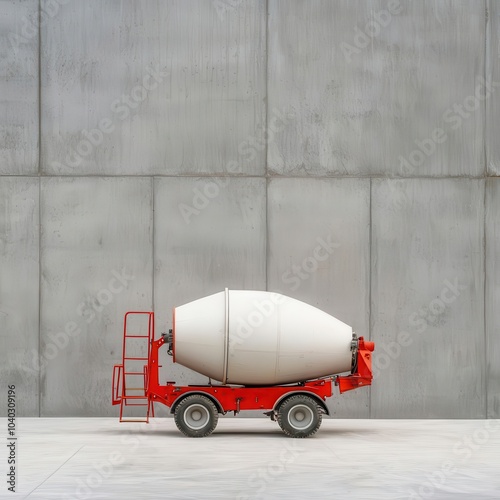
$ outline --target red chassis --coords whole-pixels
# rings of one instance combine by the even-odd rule
[[[307,381],[292,385],[249,387],[209,384],[203,385],[178,386],[171,382],[161,385],[159,379],[159,350],[167,341],[166,335],[154,340],[154,312],[128,312],[125,317],[122,365],[114,365],[112,405],[120,404],[120,421],[128,421],[149,422],[149,415],[154,416],[154,403],[161,403],[169,407],[176,418],[176,423],[181,431],[190,436],[203,436],[213,432],[194,432],[189,430],[189,422],[196,429],[194,409],[189,410],[189,401],[203,413],[206,400],[214,404],[213,412],[225,414],[232,411],[236,414],[242,410],[267,410],[267,415],[278,422],[286,434],[295,437],[305,437],[313,433],[300,432],[301,425],[299,421],[305,411],[307,419],[311,410],[311,426],[317,423],[316,430],[321,422],[321,413],[330,414],[324,400],[333,395],[332,382],[339,387],[339,393],[370,385],[372,380],[371,353],[374,349],[374,342],[365,341],[362,336],[356,340],[355,355],[351,375],[330,377]],[[127,335],[127,317],[132,314],[146,314],[149,318],[148,336]],[[126,357],[126,338],[148,338],[148,357]],[[123,418],[124,406],[146,406],[146,416],[145,420]],[[142,389],[140,394],[130,394],[131,389],[126,386],[126,375],[140,376]],[[127,372],[124,368],[126,360],[145,361],[143,372]],[[280,408],[293,412],[287,415],[287,421],[293,425],[284,429],[281,420]],[[177,413],[181,413],[188,426],[179,425]],[[295,405],[284,403],[294,396]],[[207,406],[207,415],[211,411]],[[186,411],[180,406],[187,406]]]

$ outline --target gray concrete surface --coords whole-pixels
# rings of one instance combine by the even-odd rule
[[[500,84],[500,5],[498,1],[494,0],[488,0],[487,5],[489,17],[489,21],[487,25],[488,33],[487,31],[488,39],[486,49],[487,58],[486,63],[486,75],[497,88]],[[488,173],[493,176],[500,176],[500,145],[498,139],[498,117],[500,114],[500,95],[496,91],[492,96],[486,107],[486,142],[487,165]]]
[[[115,415],[114,409],[109,406],[110,390],[110,375],[115,360],[121,356],[122,331],[118,327],[127,309],[152,310],[152,180],[148,178],[79,178],[51,178],[42,180],[41,213],[42,223],[41,246],[41,331],[40,358],[42,399],[40,412],[47,416],[67,415],[78,416]]]
[[[485,48],[485,3],[480,1],[394,2],[398,6],[389,12],[389,1],[306,1],[270,0],[269,5],[269,73],[268,80],[269,110],[290,106],[297,114],[270,146],[268,158],[270,172],[282,175],[362,175],[415,176],[482,175],[484,171],[483,130],[485,108],[481,104],[472,112],[464,112],[462,117],[452,106],[462,104],[468,96],[474,95],[476,85],[484,78]],[[415,141],[429,143],[426,147],[432,154],[410,155],[418,148]],[[442,128],[444,135],[441,143],[429,144],[435,128]],[[400,158],[410,162],[414,155],[417,161],[408,168]]]
[[[36,23],[38,16],[38,0],[15,1],[9,0],[0,0],[0,150],[0,175],[13,174],[30,175],[38,173],[39,127],[38,100],[39,88],[39,56],[38,31]]]
[[[500,287],[500,208],[500,179],[488,179],[486,186],[486,198],[487,202],[486,219],[487,242],[486,247],[486,266],[488,270],[486,275],[485,300],[486,324],[486,367],[487,401],[487,415],[494,418],[500,414],[500,365],[499,361],[500,357],[500,311],[498,305],[498,291]]]
[[[337,417],[500,417],[497,242],[499,149],[499,5],[497,0],[424,2],[261,0],[72,1],[0,0],[0,381],[18,385],[21,416],[114,416],[109,403],[111,366],[120,359],[121,320],[126,309],[156,309],[158,332],[168,329],[171,307],[225,287],[277,289],[338,315],[377,343],[376,362],[381,369],[372,392],[356,391],[328,403]],[[313,262],[315,246],[332,231],[340,244],[325,261]],[[127,265],[135,277],[124,291],[113,294],[108,282]],[[165,364],[162,379],[199,382],[197,374]],[[467,287],[441,311],[440,298],[445,282]],[[308,259],[298,286],[287,272]]]
[[[444,418],[451,413],[465,418],[480,418],[486,414],[484,322],[484,276],[482,246],[484,236],[483,225],[484,181],[458,180],[407,179],[403,180],[374,180],[372,187],[372,337],[379,349],[374,363],[376,378],[372,387],[371,411],[375,418],[389,417],[395,413],[407,418],[435,417]]]
[[[42,142],[41,170],[47,174],[176,174],[227,173],[227,163],[238,158],[238,146],[265,124],[265,48],[266,22],[264,1],[241,2],[236,12],[222,23],[211,0],[171,0],[167,2],[91,1],[65,3],[58,13],[42,26]],[[255,157],[242,163],[242,170],[250,175],[264,173],[265,151],[255,151]],[[95,130],[97,146],[85,149],[85,131]]]
[[[1,342],[0,357],[0,378],[3,386],[15,384],[18,390],[17,408],[20,415],[39,415],[39,371],[37,366],[39,347],[39,185],[38,178],[28,177],[0,177],[0,333]],[[2,407],[2,413],[6,414],[6,406]]]
[[[379,499],[498,500],[500,491],[499,466],[500,420],[453,421],[447,420],[325,420],[315,436],[307,439],[286,438],[276,423],[267,420],[229,418],[221,419],[215,432],[208,438],[197,439],[183,437],[172,420],[156,419],[151,424],[119,424],[116,419],[22,419],[18,421],[18,442],[17,495],[8,493],[4,482],[1,498],[56,499],[112,498],[129,499],[260,499],[347,498],[363,500]]]

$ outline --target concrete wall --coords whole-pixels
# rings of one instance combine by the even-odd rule
[[[500,154],[498,136],[500,125],[500,5],[498,1],[255,0],[77,1],[0,0],[0,380],[17,388],[20,416],[115,416],[109,400],[111,369],[120,360],[122,315],[132,309],[156,310],[158,332],[170,328],[170,308],[227,287],[276,290],[325,309],[376,342],[374,386],[330,399],[332,414],[341,417],[500,418],[500,345],[498,295],[500,275],[496,262],[500,257]],[[192,384],[205,379],[165,359],[161,378]],[[317,245],[325,249],[322,261],[314,258]]]

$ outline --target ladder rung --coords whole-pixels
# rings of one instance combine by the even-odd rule
[[[127,360],[147,360],[150,358],[146,357],[125,357],[122,359]]]
[[[127,419],[123,419],[123,418],[119,421],[124,423],[128,422],[137,423],[148,423],[148,421],[147,419],[143,420]]]
[[[149,338],[149,335],[129,335],[125,334],[125,337],[128,338]]]

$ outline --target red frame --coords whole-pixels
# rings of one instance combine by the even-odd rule
[[[154,416],[153,406],[155,402],[164,404],[174,412],[176,404],[185,396],[189,394],[204,394],[212,399],[222,413],[233,411],[237,413],[242,410],[275,410],[281,401],[287,396],[295,393],[307,394],[317,399],[327,412],[327,409],[323,402],[328,397],[332,396],[332,381],[338,386],[341,393],[363,386],[371,385],[372,378],[371,361],[371,353],[374,349],[374,342],[365,341],[362,336],[358,340],[357,363],[356,372],[346,376],[337,376],[324,378],[293,385],[286,385],[255,387],[247,387],[224,385],[208,385],[178,386],[171,382],[161,385],[159,379],[159,350],[166,342],[164,338],[154,339],[154,312],[128,312],[125,317],[123,352],[125,361],[126,338],[127,336],[126,321],[128,314],[148,314],[150,319],[149,325],[148,340],[150,346],[147,364],[144,369],[144,382],[145,392],[141,399],[147,399],[147,409],[146,423],[150,413]],[[123,407],[131,397],[126,395],[124,387],[124,373],[122,365],[114,365],[112,391],[113,389],[112,404],[121,404],[120,421],[123,421]],[[122,392],[120,397],[120,379]]]

